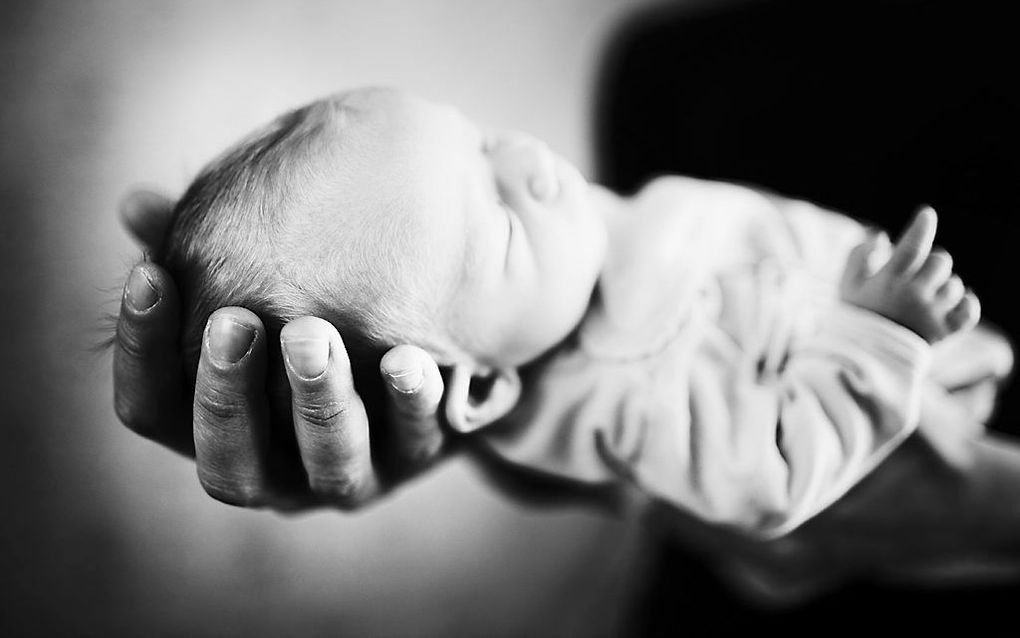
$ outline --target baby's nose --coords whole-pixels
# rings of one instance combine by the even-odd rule
[[[516,135],[497,138],[488,149],[499,179],[504,188],[514,191],[525,190],[532,199],[539,202],[551,201],[558,193],[558,182],[556,178],[556,164],[554,155],[546,144],[536,139],[522,135]]]

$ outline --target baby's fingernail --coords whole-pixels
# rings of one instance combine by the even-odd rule
[[[143,312],[148,310],[154,306],[160,299],[159,293],[152,284],[147,275],[142,267],[136,267],[130,274],[125,290],[125,295],[126,301],[136,312]]]
[[[297,375],[305,379],[313,379],[322,375],[325,371],[329,362],[330,345],[328,339],[302,338],[294,338],[287,340],[283,340],[282,345],[287,362]]]
[[[237,363],[249,352],[255,339],[255,331],[250,327],[240,323],[228,317],[216,317],[210,324],[208,330],[208,349],[211,356],[222,363]]]
[[[422,387],[424,380],[422,369],[417,367],[406,370],[395,371],[389,374],[391,385],[399,392],[407,394],[416,391]]]

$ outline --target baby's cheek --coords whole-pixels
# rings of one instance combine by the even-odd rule
[[[546,292],[544,301],[536,305],[534,309],[540,322],[546,324],[548,330],[557,334],[568,332],[582,320],[590,301],[593,282],[576,271],[567,276],[561,276],[557,282],[549,282]]]

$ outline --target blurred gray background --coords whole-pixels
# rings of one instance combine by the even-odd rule
[[[110,355],[91,348],[105,338],[103,315],[116,312],[122,281],[139,253],[116,219],[118,200],[133,186],[150,185],[175,195],[217,151],[282,110],[341,87],[370,83],[396,84],[459,107],[482,123],[530,131],[589,171],[592,82],[606,36],[622,17],[644,3],[631,0],[206,1],[98,0],[72,2],[6,0],[0,7],[0,300],[3,494],[0,635],[277,636],[281,635],[434,636],[613,635],[641,572],[641,538],[633,525],[583,508],[523,510],[487,487],[471,465],[455,460],[363,514],[323,512],[291,518],[227,507],[205,496],[194,475],[194,464],[134,435],[119,425],[112,410]]]

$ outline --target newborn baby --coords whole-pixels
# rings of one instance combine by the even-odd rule
[[[921,213],[894,246],[848,217],[734,185],[676,177],[656,179],[634,197],[622,197],[587,182],[576,168],[534,139],[516,133],[484,131],[457,111],[393,89],[371,88],[340,93],[291,112],[236,145],[202,172],[177,204],[172,228],[158,256],[181,286],[186,312],[183,346],[196,360],[206,319],[215,307],[243,305],[277,328],[296,316],[317,315],[339,327],[354,365],[376,366],[384,351],[402,342],[420,345],[434,357],[445,373],[444,416],[455,430],[478,433],[495,452],[520,466],[587,483],[633,486],[705,520],[768,537],[789,532],[842,495],[917,427],[920,402],[936,396],[974,396],[995,389],[1013,363],[1007,341],[978,325],[978,301],[953,274],[948,254],[932,249],[935,213]],[[988,417],[988,408],[969,408],[968,423]]]

